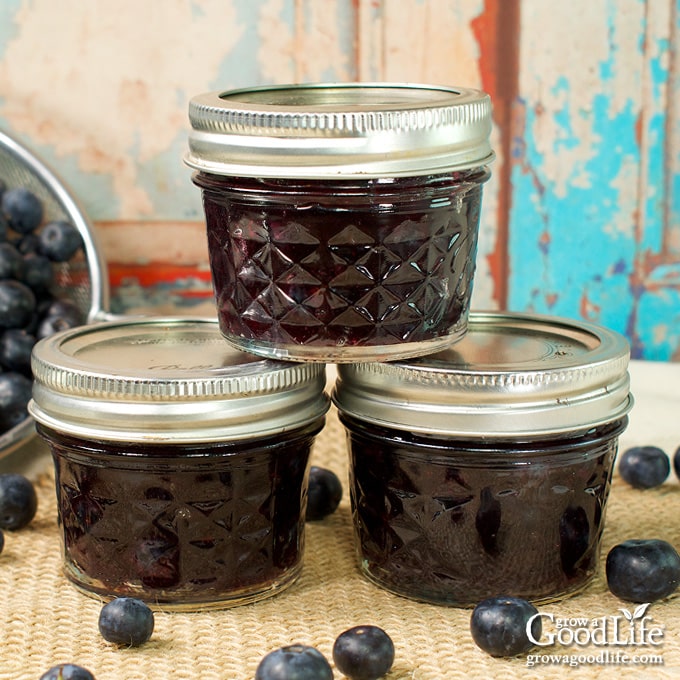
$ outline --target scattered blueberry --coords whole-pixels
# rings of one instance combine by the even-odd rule
[[[4,533],[1,529],[0,532],[0,554],[4,548],[5,539],[4,534]]]
[[[7,530],[18,530],[29,524],[36,514],[37,508],[37,496],[33,485],[29,479],[19,473],[1,473],[0,478],[0,529]]]
[[[29,287],[22,283],[12,279],[0,280],[0,328],[23,328],[29,323],[36,308],[36,299],[34,294]]]
[[[337,475],[329,469],[312,466],[309,475],[307,508],[306,513],[306,520],[311,521],[319,520],[333,513],[337,508],[341,500],[343,492],[342,485]]]
[[[66,664],[61,664],[53,667],[44,673],[40,678],[40,680],[95,680],[95,679],[91,672],[84,668],[74,664],[68,663]]]
[[[661,448],[654,446],[640,446],[627,449],[622,455],[619,462],[619,473],[625,482],[638,489],[650,489],[661,485],[667,478],[670,472],[670,461],[667,455]]]
[[[333,680],[333,674],[332,669],[326,658],[317,650],[313,647],[300,644],[296,644],[277,649],[269,653],[261,660],[256,671],[255,680]]]
[[[79,231],[69,222],[60,220],[50,222],[44,226],[39,235],[40,241],[40,252],[54,262],[65,262],[71,259],[82,246],[82,239]]]
[[[13,231],[22,234],[33,232],[40,226],[43,216],[43,207],[41,201],[30,191],[23,187],[15,187],[4,191],[1,198],[1,205],[2,211],[6,217],[10,227]]]
[[[477,604],[472,613],[470,624],[470,628],[473,639],[480,648],[495,657],[508,657],[517,655],[527,651],[533,647],[534,643],[527,633],[527,625],[531,617],[538,614],[538,610],[529,602],[524,599],[506,596],[500,596],[487,599]],[[537,640],[541,637],[542,626],[540,617],[536,617],[532,622],[531,631],[533,640]]]
[[[391,668],[394,661],[395,653],[394,645],[388,634],[382,628],[372,625],[361,625],[347,630],[336,638],[333,648],[333,660],[339,671],[351,680],[376,680],[387,674]]]
[[[674,454],[673,461],[673,465],[674,471],[677,477],[680,478],[680,447],[678,447]]]
[[[138,599],[129,597],[120,597],[110,601],[101,609],[99,619],[99,630],[104,639],[115,644],[131,646],[138,646],[148,641],[152,634],[154,627],[154,615],[152,611],[145,603]]]
[[[0,374],[0,433],[15,427],[27,417],[26,408],[31,397],[32,387],[31,379],[20,373],[13,371],[8,371]]]
[[[670,543],[659,539],[632,539],[616,545],[609,551],[606,561],[606,576],[609,589],[614,595],[624,600],[640,603],[647,603],[662,599],[672,594],[680,583],[680,555]]]

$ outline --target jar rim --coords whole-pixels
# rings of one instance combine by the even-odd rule
[[[366,82],[333,83],[329,82],[279,85],[207,92],[194,96],[189,102],[189,118],[191,126],[185,163],[194,169],[220,175],[260,177],[307,178],[410,176],[465,169],[489,164],[495,156],[490,144],[492,125],[491,102],[489,95],[478,89],[412,83]]]
[[[425,433],[492,438],[557,434],[608,423],[625,416],[633,406],[628,369],[630,350],[626,339],[614,331],[595,324],[546,315],[484,312],[471,312],[466,337],[441,352],[411,360],[338,366],[338,377],[332,398],[339,410],[371,423]]]
[[[275,434],[317,419],[327,411],[330,403],[325,392],[324,364],[297,364],[257,357],[233,348],[222,336],[215,319],[163,318],[147,317],[105,322],[62,331],[39,341],[34,347],[32,361],[34,380],[29,412],[37,422],[56,430],[84,437],[106,440],[167,443],[180,442],[222,441]]]

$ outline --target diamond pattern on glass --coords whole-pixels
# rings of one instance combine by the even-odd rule
[[[314,204],[293,207],[269,206],[261,210],[232,198],[226,210],[221,198],[212,205],[209,191],[204,197],[208,217],[211,260],[221,326],[226,335],[284,345],[381,345],[422,342],[452,333],[469,307],[476,249],[480,191],[467,188],[462,197],[432,203],[416,211],[387,211],[329,210]]]

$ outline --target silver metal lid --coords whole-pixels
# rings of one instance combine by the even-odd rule
[[[190,100],[189,109],[191,127],[186,163],[194,169],[220,175],[259,177],[307,178],[406,176],[433,174],[485,165],[495,157],[489,142],[492,125],[490,96],[475,89],[396,83],[319,83],[296,85],[285,85],[200,94]]]
[[[629,347],[625,338],[616,332],[593,324],[553,317],[527,314],[471,313],[466,337],[445,350],[419,359],[397,362],[338,365],[338,379],[332,397],[341,412],[372,423],[422,433],[489,438],[559,434],[612,422],[627,414],[633,403],[629,390]]]
[[[96,324],[61,332],[40,341],[33,349],[34,388],[29,410],[37,422],[61,432],[86,438],[121,441],[165,443],[221,441],[274,435],[309,423],[327,412],[329,401],[324,391],[325,374],[324,365],[292,363],[262,359],[233,348],[223,339],[215,320],[157,319],[150,318]]]

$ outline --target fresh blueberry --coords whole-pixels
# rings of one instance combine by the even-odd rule
[[[619,464],[619,473],[625,482],[638,489],[648,489],[660,486],[667,478],[670,472],[670,460],[663,450],[655,446],[637,446],[627,449],[621,456]]]
[[[372,625],[364,625],[351,628],[339,635],[335,641],[332,652],[334,662],[339,671],[351,680],[376,680],[387,674],[391,668],[394,661],[395,653],[394,645],[388,634],[382,628]]]
[[[23,328],[29,323],[36,308],[36,298],[32,290],[24,284],[14,280],[0,280],[0,328]]]
[[[0,207],[0,242],[7,241],[8,237],[9,229],[9,224],[7,219]]]
[[[130,646],[138,646],[148,641],[152,634],[154,627],[154,615],[152,611],[145,603],[138,599],[129,597],[120,597],[110,601],[101,609],[99,619],[99,631],[104,639],[115,644]]]
[[[674,471],[677,477],[680,478],[680,447],[678,447],[674,454],[673,461],[673,465]]]
[[[22,255],[15,246],[7,242],[0,243],[0,279],[17,279],[22,276],[24,264]]]
[[[609,589],[615,596],[628,601],[640,603],[647,603],[662,599],[672,594],[680,583],[680,555],[670,543],[659,539],[632,539],[616,545],[609,551],[606,561],[606,576]]]
[[[23,187],[9,188],[2,194],[1,201],[1,208],[9,223],[10,228],[15,232],[22,234],[30,233],[36,230],[42,222],[43,214],[43,207],[41,201],[29,190]]]
[[[85,320],[82,312],[76,303],[67,299],[55,299],[49,304],[44,313],[44,317],[60,317],[68,322],[71,327],[82,324]]]
[[[54,262],[65,262],[71,259],[82,246],[82,238],[78,230],[71,223],[61,220],[50,222],[44,226],[39,235],[40,241],[40,252]]]
[[[21,235],[21,236],[12,241],[12,243],[22,256],[30,253],[38,253],[40,241],[38,234],[33,233]]]
[[[15,371],[7,371],[0,374],[0,433],[7,431],[22,422],[27,416],[26,408],[31,397],[32,387],[32,381],[26,376]]]
[[[38,339],[42,339],[60,331],[66,330],[72,328],[77,325],[70,316],[47,315],[40,320],[36,332],[36,336]]]
[[[31,376],[31,353],[36,340],[35,336],[22,329],[9,329],[0,334],[0,364],[8,371],[13,371],[21,373],[29,377]]]
[[[23,256],[22,263],[22,270],[19,279],[33,290],[37,294],[42,295],[44,291],[48,291],[54,280],[52,265],[48,258],[37,253],[29,253]]]
[[[530,602],[520,598],[505,596],[500,596],[487,599],[477,604],[472,613],[470,624],[470,628],[473,639],[480,648],[495,657],[508,657],[517,655],[527,651],[532,648],[541,635],[542,626],[538,611]],[[531,625],[531,639],[528,634],[527,626],[531,617],[535,617]]]
[[[312,521],[319,520],[333,513],[337,508],[341,500],[343,492],[342,485],[337,475],[329,469],[312,466],[309,473],[308,494],[306,514],[306,521]]]
[[[0,529],[14,531],[27,526],[35,516],[37,509],[37,497],[34,486],[29,479],[18,473],[1,473],[0,478]]]
[[[4,537],[4,533],[1,529],[0,532],[0,554],[4,548],[5,539]]]
[[[80,666],[68,663],[58,665],[51,668],[40,677],[40,680],[95,680],[95,679],[91,672]]]
[[[333,674],[332,669],[326,658],[317,650],[313,647],[300,644],[296,644],[277,649],[266,655],[260,662],[256,671],[255,680],[333,680]]]

